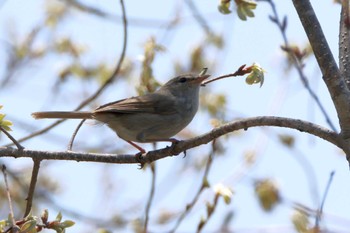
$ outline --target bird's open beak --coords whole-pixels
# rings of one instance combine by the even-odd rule
[[[201,75],[203,76],[199,76],[193,81],[196,83],[201,83],[206,79],[211,76],[209,75]]]

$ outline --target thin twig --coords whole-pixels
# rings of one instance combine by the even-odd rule
[[[215,144],[216,140],[213,140],[212,143],[212,149],[209,155],[208,154],[208,158],[205,169],[202,179],[202,183],[200,188],[198,190],[191,202],[187,204],[184,212],[182,212],[175,225],[171,231],[170,232],[170,233],[174,233],[188,214],[189,214],[192,209],[197,202],[201,194],[208,186],[208,176],[212,163],[213,159],[216,149]]]
[[[14,144],[15,144],[18,149],[18,150],[22,150],[25,148],[13,137],[12,136],[12,135],[2,127],[0,125],[0,131],[2,131],[13,143]]]
[[[146,206],[145,213],[144,231],[144,233],[147,233],[148,231],[149,216],[150,210],[154,196],[155,191],[156,177],[156,168],[155,163],[152,163],[150,166],[152,174],[152,179],[151,188],[148,201]]]
[[[16,221],[15,221],[13,209],[12,202],[11,198],[10,191],[7,178],[6,167],[5,165],[2,165],[2,172],[4,177],[5,185],[9,207],[10,210],[9,217],[11,227],[9,228],[13,231],[10,232],[18,232],[19,230],[19,229],[16,225]]]
[[[83,124],[86,120],[87,119],[84,119],[80,121],[80,122],[73,133],[68,145],[68,151],[71,151],[72,149],[75,138],[79,130]]]
[[[329,191],[331,183],[332,183],[335,172],[336,171],[332,171],[330,174],[328,182],[324,192],[323,198],[321,203],[319,211],[317,211],[317,213],[315,223],[315,228],[318,229],[319,229],[320,220],[321,220],[323,212],[323,208]]]
[[[124,2],[123,0],[120,0],[121,8],[122,8],[123,28],[124,33],[123,40],[123,45],[121,54],[118,62],[116,67],[114,71],[102,86],[92,95],[88,98],[81,102],[73,111],[77,111],[81,109],[87,105],[99,96],[106,88],[108,86],[113,82],[120,70],[125,57],[127,45],[127,35],[128,37],[127,28],[127,20],[125,7]],[[52,124],[40,130],[29,135],[18,140],[18,142],[22,142],[42,134],[47,132],[56,126],[60,124],[66,120],[58,120]]]
[[[251,72],[251,66],[247,67],[245,67],[246,65],[244,64],[238,68],[238,70],[233,73],[220,76],[217,77],[209,80],[204,81],[201,85],[201,86],[205,86],[205,85],[214,81],[215,81],[226,78],[230,77],[241,76],[242,76]]]
[[[294,155],[292,155],[292,159],[293,157],[299,164],[303,170],[305,174],[307,182],[308,182],[308,187],[310,191],[310,195],[315,205],[316,209],[320,202],[318,183],[317,182],[317,177],[314,169],[310,162],[310,161],[307,160],[307,156],[303,153],[303,151],[298,149],[298,147],[291,151],[294,151]]]
[[[301,81],[304,86],[316,103],[325,118],[325,120],[331,129],[336,132],[337,130],[335,126],[332,122],[325,108],[319,99],[317,95],[311,88],[308,80],[303,70],[303,65],[301,62],[291,50],[287,49],[290,48],[290,44],[287,37],[286,32],[286,18],[283,20],[280,19],[274,2],[273,0],[257,0],[259,1],[263,1],[269,3],[271,7],[273,14],[270,18],[272,22],[276,24],[280,31],[283,38],[284,44],[283,48],[288,48],[283,51],[287,51],[290,56],[293,60],[293,64],[297,71],[299,75]]]
[[[201,220],[197,227],[197,231],[195,232],[199,233],[203,231],[202,230],[204,227],[208,222],[212,216],[215,211],[216,208],[218,204],[217,205],[220,195],[215,195],[214,197],[213,204],[210,204],[211,207],[209,212],[208,208],[209,210],[209,207],[207,207],[207,214],[208,214],[206,219],[203,221]]]
[[[30,212],[32,207],[32,206],[35,189],[38,177],[40,166],[41,160],[33,158],[33,163],[34,161],[33,167],[31,179],[27,197],[26,200],[27,201],[26,208],[24,215],[25,218]]]

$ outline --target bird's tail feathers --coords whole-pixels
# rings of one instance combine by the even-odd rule
[[[32,117],[36,119],[50,118],[61,119],[92,119],[93,117],[93,116],[92,112],[74,111],[49,111],[45,112],[36,112],[32,113]]]

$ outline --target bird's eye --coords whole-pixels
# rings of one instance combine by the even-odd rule
[[[180,84],[181,83],[184,83],[188,80],[184,77],[183,77],[179,79]]]

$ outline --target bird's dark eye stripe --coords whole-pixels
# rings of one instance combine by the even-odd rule
[[[184,77],[183,77],[179,79],[179,82],[183,83],[187,81],[188,80]]]

